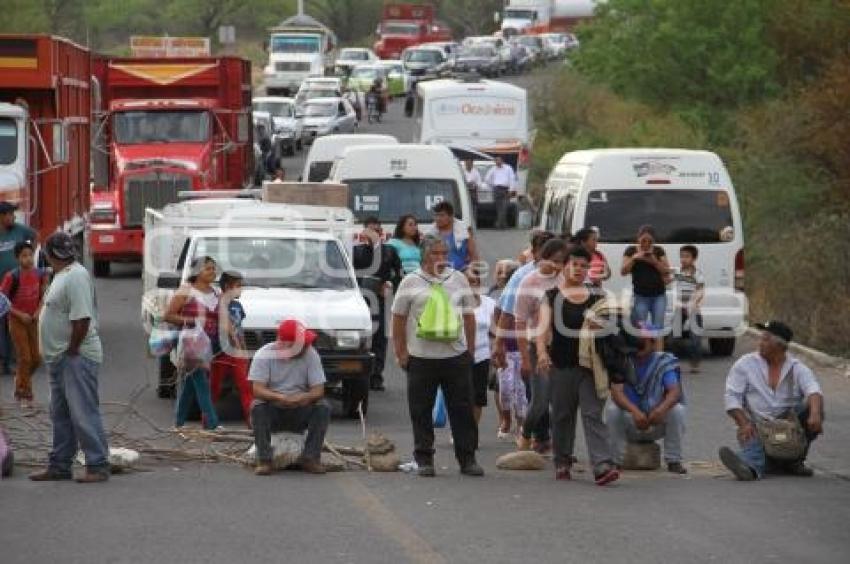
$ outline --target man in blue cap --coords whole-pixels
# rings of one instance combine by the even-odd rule
[[[27,226],[16,221],[15,213],[18,209],[18,205],[7,201],[0,201],[0,281],[10,271],[18,266],[14,252],[15,244],[25,241],[29,241],[35,244],[37,237],[36,232]],[[2,357],[2,368],[3,374],[11,374],[12,345],[7,326],[7,319],[5,315],[0,318],[0,357]]]

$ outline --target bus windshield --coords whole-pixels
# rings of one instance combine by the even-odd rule
[[[419,223],[432,223],[432,207],[440,201],[448,201],[454,206],[456,218],[461,216],[459,203],[458,188],[453,180],[444,179],[421,179],[382,178],[374,179],[343,180],[349,186],[349,208],[360,221],[372,215],[376,217],[383,223],[395,223],[401,215],[413,214]]]
[[[634,243],[638,229],[643,225],[652,225],[656,230],[658,243],[682,244],[689,243],[714,243],[729,242],[726,233],[734,227],[728,192],[720,190],[674,189],[636,189],[632,190],[597,190],[589,193],[584,225],[597,227],[600,231],[600,243]]]
[[[169,143],[201,143],[207,141],[210,136],[210,116],[208,112],[199,110],[178,110],[172,111],[123,111],[114,113],[114,133],[115,141],[120,144]]]
[[[385,22],[382,26],[382,33],[388,35],[417,35],[420,28],[419,24],[414,23],[392,22]]]
[[[271,41],[271,49],[273,53],[320,53],[320,39],[318,36],[288,35],[273,35]]]

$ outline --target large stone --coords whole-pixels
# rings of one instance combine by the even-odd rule
[[[373,471],[380,472],[397,472],[401,461],[399,456],[394,450],[385,454],[377,455],[370,455],[370,464]]]
[[[624,469],[631,470],[656,470],[660,467],[661,461],[661,450],[657,442],[641,442],[639,443],[627,442],[624,455],[623,464]]]
[[[496,462],[497,468],[505,470],[543,470],[545,467],[545,459],[540,455],[533,451],[519,451],[506,454],[499,457]]]

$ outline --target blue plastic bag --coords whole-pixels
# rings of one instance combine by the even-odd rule
[[[447,412],[444,394],[441,388],[438,388],[436,399],[433,410],[433,424],[435,428],[444,428],[447,423]]]

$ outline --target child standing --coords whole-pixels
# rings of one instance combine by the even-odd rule
[[[28,240],[15,244],[14,253],[19,266],[7,273],[0,286],[0,290],[12,302],[9,317],[9,331],[17,357],[17,369],[15,381],[15,399],[20,402],[22,408],[31,408],[33,399],[32,384],[32,376],[40,363],[40,357],[38,343],[38,320],[44,288],[45,277],[43,272],[35,266],[34,244]]]
[[[678,301],[678,309],[680,314],[682,331],[689,331],[691,373],[699,372],[702,348],[701,340],[702,320],[700,311],[704,295],[705,278],[703,273],[696,265],[698,250],[694,245],[685,245],[680,248],[680,270],[674,276],[677,285]]]
[[[212,362],[210,381],[212,400],[214,404],[220,396],[222,382],[229,374],[239,393],[243,416],[247,424],[251,425],[250,419],[251,405],[253,397],[251,384],[248,380],[249,364],[249,357],[246,349],[242,327],[242,323],[246,316],[244,309],[239,299],[241,295],[243,283],[243,276],[237,271],[225,271],[220,278],[220,285],[222,292],[222,303],[226,304],[227,316],[224,320],[221,333],[222,351]]]

